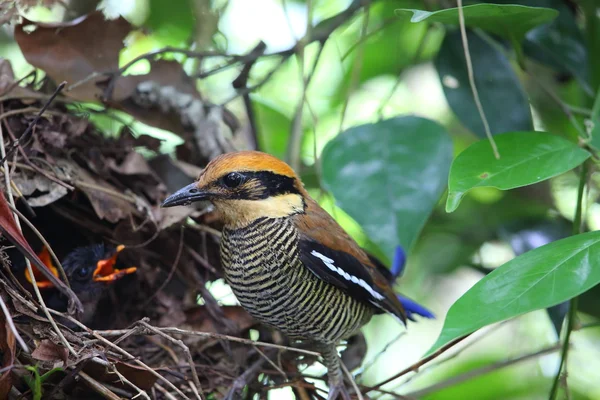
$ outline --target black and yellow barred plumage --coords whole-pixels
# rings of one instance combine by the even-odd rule
[[[389,282],[357,244],[310,196],[293,170],[285,163],[264,153],[250,151],[226,154],[211,161],[196,182],[183,188],[165,200],[163,206],[183,205],[200,200],[211,200],[225,224],[221,240],[221,255],[226,279],[242,306],[256,319],[280,330],[291,337],[311,341],[321,353],[328,371],[331,400],[341,395],[345,400],[350,398],[343,384],[341,369],[336,347],[340,340],[353,334],[376,313],[389,312],[405,322],[406,315],[403,307],[391,288]]]
[[[373,313],[372,307],[349,296],[335,286],[329,284],[320,279],[302,265],[299,255],[299,232],[288,218],[271,219],[262,217],[245,227],[237,229],[224,229],[221,241],[221,255],[226,278],[241,305],[256,319],[279,329],[291,337],[307,339],[322,343],[335,343],[353,333],[370,319]]]

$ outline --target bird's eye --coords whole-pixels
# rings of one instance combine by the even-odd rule
[[[224,185],[230,188],[234,188],[239,186],[240,185],[244,182],[244,175],[241,174],[236,172],[232,172],[222,177],[222,181]]]
[[[92,267],[84,266],[79,268],[75,271],[75,275],[74,277],[78,280],[84,280],[88,279],[91,275],[93,271]]]

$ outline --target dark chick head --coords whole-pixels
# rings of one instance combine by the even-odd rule
[[[117,248],[105,246],[104,244],[96,244],[77,248],[67,255],[62,263],[64,269],[72,289],[78,295],[98,295],[106,288],[108,284],[115,281],[125,275],[130,273],[135,272],[135,267],[119,270],[115,268],[116,261],[118,254],[124,247],[119,245]]]
[[[80,299],[84,306],[84,313],[89,317],[93,312],[102,293],[107,287],[111,283],[126,275],[136,271],[135,266],[123,269],[115,269],[118,253],[123,250],[124,246],[113,247],[100,244],[75,248],[63,259],[62,264],[72,290]],[[57,309],[64,309],[67,300],[61,297],[59,293],[47,295],[50,307]],[[54,265],[47,249],[45,247],[39,255],[44,264],[58,277],[58,270]],[[34,268],[37,286],[43,289],[53,288],[50,282],[44,279],[42,274]],[[26,270],[26,277],[29,282],[32,281]]]
[[[199,177],[197,181],[183,188],[165,200],[163,207],[189,204],[201,200],[210,200],[221,214],[224,222],[228,225],[244,225],[260,217],[285,217],[300,213],[304,211],[307,194],[300,180],[291,167],[282,161],[270,155],[255,151],[240,151],[219,156],[210,162]]]

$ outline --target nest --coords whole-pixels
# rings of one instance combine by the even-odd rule
[[[14,150],[7,160],[9,185],[2,188],[8,199],[14,198],[28,246],[36,252],[44,245],[50,246],[60,260],[76,247],[97,243],[126,245],[118,261],[137,268],[137,272],[114,283],[103,293],[95,313],[82,324],[73,312],[49,309],[23,281],[22,249],[14,239],[19,234],[9,211],[1,216],[5,239],[2,243],[1,296],[6,309],[0,316],[0,342],[3,358],[0,392],[2,398],[178,398],[262,398],[274,387],[291,386],[299,399],[322,398],[313,384],[307,382],[300,371],[317,360],[317,353],[293,347],[277,332],[258,325],[240,306],[223,306],[206,287],[222,277],[218,251],[220,225],[207,205],[161,209],[159,205],[167,194],[191,182],[201,169],[201,162],[191,163],[186,151],[177,151],[178,159],[157,153],[161,142],[149,136],[135,136],[126,125],[113,137],[106,137],[87,117],[98,110],[75,107],[63,97],[49,104],[47,90],[20,86],[14,81],[8,64],[4,61],[0,83],[0,122],[7,151]],[[364,341],[359,343],[353,357],[361,360],[364,355]],[[29,128],[33,128],[30,140],[19,140]],[[50,104],[42,115],[40,107]],[[103,115],[110,116],[110,110],[102,110]],[[40,290],[43,299],[48,290]]]

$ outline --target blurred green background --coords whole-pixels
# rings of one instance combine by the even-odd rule
[[[260,149],[289,160],[289,148],[298,149],[298,167],[309,191],[346,228],[359,243],[390,262],[392,255],[370,242],[367,233],[335,203],[334,197],[324,189],[319,159],[326,144],[348,128],[397,116],[414,115],[429,118],[441,124],[450,133],[455,156],[479,138],[465,119],[456,118],[461,112],[477,115],[470,102],[463,104],[465,110],[450,109],[444,90],[460,84],[454,76],[438,74],[444,64],[443,40],[456,34],[457,29],[439,24],[413,23],[394,12],[400,8],[433,10],[456,5],[450,1],[373,1],[368,12],[360,11],[332,33],[319,53],[319,42],[305,47],[302,57],[293,54],[250,97],[255,115]],[[577,189],[576,175],[571,172],[545,183],[518,190],[502,192],[487,188],[470,191],[457,211],[449,215],[444,211],[445,193],[409,253],[406,271],[396,288],[434,311],[438,319],[410,323],[407,331],[390,316],[376,316],[364,329],[369,351],[356,381],[365,385],[375,384],[418,361],[437,339],[448,307],[487,272],[514,257],[514,251],[499,233],[508,227],[525,226],[533,219],[544,218],[573,220]],[[121,65],[144,53],[170,46],[243,55],[263,40],[269,54],[292,48],[314,26],[343,11],[353,2],[346,0],[236,0],[224,1],[109,0],[81,2],[81,9],[101,7],[108,16],[122,16],[135,25],[150,28],[130,35],[121,54]],[[530,1],[529,5],[553,7],[561,12],[550,33],[535,29],[526,39],[527,73],[516,67],[517,61],[505,42],[498,40],[493,48],[479,42],[485,33],[473,38],[471,50],[475,68],[484,56],[493,70],[480,70],[482,100],[491,117],[501,121],[515,117],[514,100],[500,98],[495,88],[485,86],[486,76],[500,76],[510,68],[530,105],[534,127],[573,138],[578,134],[572,119],[584,127],[585,111],[591,107],[586,64],[582,17],[570,1]],[[551,382],[558,369],[559,357],[557,351],[488,372],[481,368],[539,351],[557,342],[558,335],[547,313],[543,309],[481,330],[451,352],[465,348],[445,362],[437,360],[414,376],[408,375],[383,387],[387,390],[425,399],[547,399]],[[568,360],[570,399],[600,399],[600,327],[576,330],[572,337],[573,348]],[[248,122],[243,101],[232,87],[240,68],[231,68],[196,82],[201,94],[215,104],[225,103],[243,121]],[[18,79],[33,69],[24,59],[7,25],[0,35],[0,54],[11,61]],[[161,151],[169,153],[182,141],[178,136],[137,122],[123,114],[136,134],[149,134],[164,139]],[[165,56],[182,62],[189,74],[223,64],[223,58],[192,59],[179,54]],[[61,5],[52,8],[34,7],[23,12],[31,20],[53,22],[67,18]],[[280,63],[277,57],[262,57],[251,71],[249,86],[260,83]],[[600,228],[600,212],[595,189],[586,195],[584,218],[590,229]],[[113,119],[93,114],[89,117],[108,134],[116,133],[122,126]],[[226,304],[236,303],[226,285],[214,283],[210,289]],[[594,323],[599,313],[592,305],[579,314],[581,324]],[[303,79],[319,57],[305,95],[304,111],[297,113],[305,85]],[[470,371],[479,371],[448,387],[435,385]],[[291,399],[291,389],[270,391],[270,399]],[[128,73],[144,73],[144,63],[137,63]],[[299,137],[299,146],[290,146],[291,136]],[[360,205],[368,216],[371,204]],[[559,97],[563,103],[553,100],[552,94]],[[315,365],[310,371],[324,371]],[[368,194],[376,200],[378,192]]]

